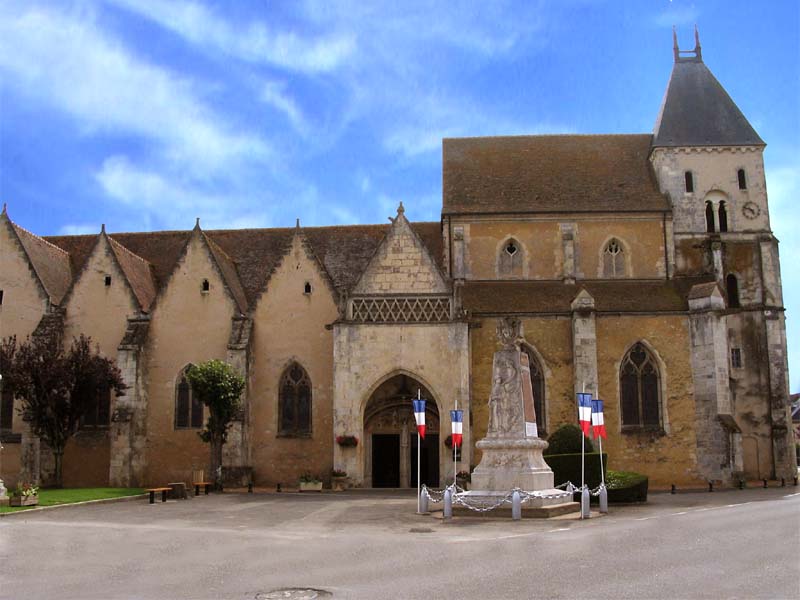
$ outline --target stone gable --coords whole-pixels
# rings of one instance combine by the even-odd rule
[[[353,294],[413,294],[448,293],[448,287],[434,261],[404,216],[404,211],[401,204],[397,215],[388,233],[377,249],[360,279],[353,290]]]

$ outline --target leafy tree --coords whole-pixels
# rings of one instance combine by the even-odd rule
[[[100,356],[98,349],[92,350],[90,338],[83,335],[73,341],[69,350],[65,352],[60,339],[56,337],[38,336],[28,339],[14,351],[15,343],[6,339],[1,343],[3,360],[8,362],[9,379],[15,396],[21,402],[20,411],[24,420],[30,422],[33,433],[45,441],[54,453],[56,486],[62,486],[62,466],[64,450],[68,440],[77,430],[83,417],[96,401],[99,389],[113,389],[120,396],[126,388],[119,370],[113,360]]]
[[[211,460],[211,469],[217,489],[221,482],[222,448],[226,442],[229,427],[240,411],[240,398],[245,386],[244,379],[233,366],[220,360],[211,360],[189,368],[187,375],[194,397],[209,408],[209,415],[204,430],[198,433],[203,441],[210,444]]]

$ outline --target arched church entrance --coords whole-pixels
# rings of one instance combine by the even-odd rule
[[[417,487],[417,436],[412,401],[420,390],[421,397],[426,399],[426,437],[422,441],[420,458],[422,483],[437,488],[439,484],[439,415],[437,405],[429,391],[421,383],[411,376],[400,373],[381,384],[373,393],[366,405],[364,416],[365,468],[364,478],[367,487],[384,488]]]

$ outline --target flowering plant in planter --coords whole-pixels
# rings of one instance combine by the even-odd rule
[[[37,496],[39,488],[30,483],[19,483],[16,489],[13,493],[12,496],[26,497]]]
[[[462,470],[457,473],[456,478],[463,481],[470,482],[471,480],[471,475],[469,471],[465,470]]]
[[[309,472],[304,472],[299,478],[300,483],[320,483],[321,481],[317,476],[313,475]]]
[[[332,469],[331,472],[331,476],[334,477],[347,477],[347,472],[343,470],[339,469]]]
[[[336,442],[342,447],[357,447],[359,439],[355,436],[349,435],[340,435],[336,437]]]

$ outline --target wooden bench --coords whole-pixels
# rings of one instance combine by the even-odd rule
[[[157,487],[153,488],[149,488],[144,491],[149,492],[149,503],[154,505],[155,501],[155,492],[161,492],[162,496],[162,501],[164,504],[167,500],[167,493],[172,489],[169,487]]]
[[[195,496],[199,496],[200,486],[204,486],[204,494],[208,496],[210,487],[213,483],[211,482],[198,481],[193,483],[195,490]]]

